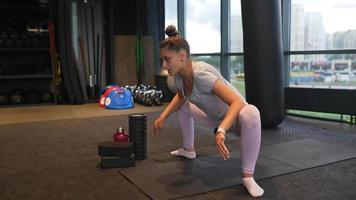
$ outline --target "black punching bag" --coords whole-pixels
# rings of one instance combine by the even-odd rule
[[[281,123],[284,117],[284,103],[283,80],[283,53],[282,44],[281,11],[281,0],[242,0],[241,3],[243,27],[244,65],[246,94],[246,98],[248,102],[256,106],[260,110],[262,126],[267,128],[276,126]]]

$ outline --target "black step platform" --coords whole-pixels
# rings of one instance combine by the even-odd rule
[[[135,157],[132,153],[130,157],[101,157],[100,167],[103,169],[114,168],[123,168],[135,166]]]
[[[100,142],[98,145],[98,154],[99,156],[118,157],[130,157],[133,152],[133,143],[130,142],[126,143],[117,142],[103,141],[105,142]]]

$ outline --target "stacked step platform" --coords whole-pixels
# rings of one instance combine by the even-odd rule
[[[127,140],[125,140],[125,135],[121,134],[119,139],[115,139],[118,137],[117,134],[118,133],[114,134],[114,141],[103,141],[98,144],[98,155],[101,157],[100,166],[103,169],[112,168],[131,167],[135,166],[135,160],[143,160],[147,158],[147,134],[146,130],[147,128],[146,119],[146,115],[142,114],[133,114],[129,116],[129,131]]]

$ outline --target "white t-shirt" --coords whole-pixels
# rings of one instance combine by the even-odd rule
[[[200,62],[193,62],[192,66],[193,70],[193,87],[191,95],[187,97],[184,93],[183,84],[183,80],[178,74],[174,76],[175,83],[178,90],[182,92],[183,96],[203,111],[212,119],[221,121],[224,117],[229,107],[226,103],[213,93],[213,87],[216,81],[219,80],[223,83],[229,87],[239,96],[246,102],[242,95],[238,91],[234,86],[230,83],[212,66],[204,62],[198,61]]]

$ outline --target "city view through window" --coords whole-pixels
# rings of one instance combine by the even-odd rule
[[[340,0],[336,1],[328,0],[292,0],[291,5],[291,17],[290,46],[291,54],[289,67],[290,71],[289,86],[294,87],[329,88],[356,89],[356,54],[347,54],[340,52],[336,52],[339,50],[356,49],[356,12],[356,2],[352,0]],[[329,51],[329,53],[318,52],[318,54],[293,54],[293,51],[314,51],[312,50],[323,51]]]
[[[356,50],[356,5],[356,1],[352,0],[291,0],[290,21],[290,50],[289,65],[285,66],[289,73],[289,87],[328,88],[356,89],[356,53],[352,52],[343,52],[343,50]],[[224,66],[220,66],[220,55],[215,53],[221,53],[220,46],[221,39],[220,28],[220,11],[220,0],[185,0],[185,22],[186,38],[190,44],[193,55],[202,53],[207,54],[211,53],[215,55],[195,56],[193,58],[205,61],[213,65],[219,70]],[[229,31],[229,52],[234,53],[243,53],[243,42],[241,10],[240,0],[230,0]],[[230,55],[228,65],[230,73],[230,80],[234,85],[239,84],[239,88],[244,88],[244,75],[243,56],[234,55]],[[166,25],[171,24],[177,25],[177,0],[166,0]]]
[[[290,2],[290,9],[286,13],[290,18],[289,26],[290,30],[289,41],[283,38],[283,42],[288,42],[290,49],[283,49],[289,53],[289,65],[284,66],[289,75],[287,86],[292,87],[317,88],[348,89],[356,89],[356,0],[285,0]],[[230,74],[230,82],[245,96],[244,66],[243,51],[243,36],[241,8],[241,4],[240,0],[230,0],[229,15],[228,21],[222,23],[229,23],[228,27],[229,31],[228,46],[228,66],[220,66],[220,62],[222,58],[221,49],[221,34],[220,14],[228,11],[220,9],[220,0],[185,0],[185,24],[186,38],[191,46],[193,59],[204,61],[211,64],[219,71],[223,68],[228,67]],[[165,0],[166,13],[165,20],[166,26],[170,24],[177,25],[177,3],[182,0]],[[287,110],[288,113],[331,119],[338,119],[350,121],[350,116],[343,117],[339,114],[318,113],[292,110]],[[288,16],[282,16],[283,19]]]

